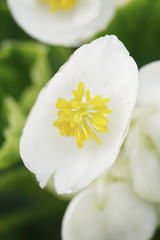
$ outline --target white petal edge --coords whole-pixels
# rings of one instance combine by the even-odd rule
[[[99,197],[94,189],[88,189],[84,191],[79,194],[72,200],[67,209],[63,220],[62,231],[62,239],[65,240],[104,240],[109,239],[116,240],[146,240],[151,238],[154,233],[157,223],[157,217],[153,208],[150,204],[142,200],[135,195],[132,191],[129,186],[124,183],[118,182],[120,183],[111,184],[103,193],[103,207],[99,207],[98,203],[100,201]]]
[[[30,35],[35,38],[43,42],[55,45],[70,46],[76,46],[80,44],[105,28],[110,21],[114,14],[115,7],[113,0],[78,0],[78,4],[72,9],[66,12],[58,11],[54,14],[50,13],[49,6],[44,3],[39,3],[38,0],[8,0],[8,4],[12,14],[18,25],[23,29]]]

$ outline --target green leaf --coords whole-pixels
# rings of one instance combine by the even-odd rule
[[[40,44],[29,43],[17,42],[4,42],[4,43],[0,50],[0,117],[1,121],[0,128],[0,146],[4,140],[3,129],[8,124],[6,119],[7,118],[3,116],[3,112],[5,112],[3,104],[5,97],[11,96],[18,101],[22,98],[24,90],[28,87],[29,89],[36,86],[40,86],[36,93],[38,94],[38,90],[49,80],[53,74],[53,72],[47,59],[48,55],[49,48],[44,46]],[[32,105],[29,103],[28,110]]]
[[[3,135],[5,139],[0,150],[0,169],[4,169],[18,162],[20,158],[19,155],[19,141],[21,134],[25,121],[26,116],[25,115],[19,106],[15,101],[13,98],[9,97],[5,99],[4,104],[4,108],[6,112],[2,113],[6,116],[7,126],[3,130]]]
[[[49,48],[39,44],[20,42],[5,42],[2,47],[0,51],[0,117],[1,121],[0,128],[0,170],[14,164],[20,159],[19,152],[19,141],[21,134],[27,115],[37,96],[40,90],[51,77],[53,74],[48,59],[48,54]]]

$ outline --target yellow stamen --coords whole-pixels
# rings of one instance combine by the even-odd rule
[[[71,137],[75,136],[76,141],[79,148],[82,148],[85,140],[88,141],[92,138],[100,145],[102,144],[98,136],[94,133],[93,129],[102,134],[106,133],[109,130],[107,125],[108,121],[107,115],[114,111],[108,109],[108,108],[105,104],[111,100],[107,98],[103,99],[100,95],[95,95],[92,99],[88,89],[85,94],[85,86],[83,82],[80,82],[77,90],[73,90],[73,94],[74,98],[69,101],[61,98],[57,99],[56,108],[59,109],[58,114],[59,118],[54,122],[53,126],[59,128],[61,136],[67,136],[67,137],[71,136]],[[81,101],[85,95],[86,102]]]
[[[50,5],[50,8],[52,13],[55,12],[60,9],[61,10],[66,11],[74,7],[76,4],[78,0],[37,0],[40,2],[44,2]]]

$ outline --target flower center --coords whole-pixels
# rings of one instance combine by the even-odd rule
[[[102,97],[96,94],[92,99],[90,95],[90,90],[85,91],[85,86],[83,82],[80,82],[77,90],[73,90],[73,94],[74,98],[69,101],[61,98],[57,99],[56,108],[60,109],[58,113],[59,118],[54,122],[53,126],[59,128],[61,136],[71,137],[75,137],[78,147],[82,148],[85,140],[88,141],[93,137],[100,146],[101,142],[100,140],[93,130],[103,134],[107,132],[108,128],[107,123],[109,122],[106,116],[114,111],[108,109],[107,105],[105,104],[111,100],[108,98],[102,99]],[[82,99],[85,95],[86,102],[83,102]]]
[[[49,4],[51,9],[51,12],[55,12],[60,9],[64,11],[68,10],[72,8],[76,5],[77,1],[78,0],[37,0],[40,2],[44,2]]]

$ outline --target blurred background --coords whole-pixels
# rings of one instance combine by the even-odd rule
[[[69,201],[60,198],[49,189],[41,190],[35,178],[25,167],[19,155],[19,141],[24,124],[27,116],[40,90],[51,77],[57,72],[59,68],[69,57],[75,49],[51,46],[40,43],[33,39],[21,30],[13,20],[9,11],[5,0],[0,0],[0,240],[24,240],[28,239],[51,240],[60,240],[61,223],[63,215]],[[122,7],[118,8],[114,17],[105,31],[94,37],[95,38],[108,34],[115,34],[125,45],[137,63],[139,68],[149,62],[160,59],[160,0],[133,0]],[[158,231],[153,239],[160,240],[160,235]]]

